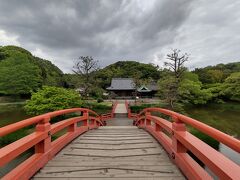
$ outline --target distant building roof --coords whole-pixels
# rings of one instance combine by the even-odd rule
[[[147,87],[144,85],[143,85],[136,90],[139,92],[151,92],[151,90]]]
[[[110,90],[134,90],[136,89],[135,84],[132,78],[113,78],[111,82],[111,86],[105,89]],[[139,86],[141,87],[137,88],[138,92],[144,92],[157,91],[158,89],[157,83],[153,81],[149,83],[150,84]]]
[[[135,90],[135,84],[132,78],[113,78],[111,82],[111,86],[106,89],[108,90]]]

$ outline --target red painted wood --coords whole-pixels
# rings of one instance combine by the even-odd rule
[[[188,151],[190,151],[199,159],[217,176],[221,179],[239,179],[240,175],[240,166],[235,163],[231,160],[202,141],[188,132],[186,128],[186,124],[191,126],[206,134],[231,148],[237,152],[240,152],[240,141],[224,133],[205,124],[193,119],[175,112],[166,109],[158,108],[146,108],[134,117],[134,125],[138,126],[139,128],[143,128],[151,134],[160,142],[174,162],[175,162],[185,175],[189,179],[213,179],[193,158],[189,156]],[[173,122],[171,122],[162,118],[150,115],[151,112],[159,112],[172,118]],[[153,122],[155,126],[152,125]],[[131,117],[131,111],[130,114]]]
[[[14,169],[9,173],[2,178],[5,179],[28,179],[37,171],[46,164],[49,160],[53,158],[57,152],[58,152],[75,138],[81,134],[91,129],[97,128],[99,126],[103,125],[99,115],[92,111],[84,108],[76,108],[70,109],[57,111],[49,113],[21,121],[17,123],[0,128],[0,137],[1,137],[22,128],[33,124],[37,124],[35,132],[16,141],[0,149],[0,166],[3,166],[27,150],[34,146],[35,146],[35,154],[26,160]],[[72,118],[61,121],[52,125],[50,123],[50,118],[65,114],[72,113],[75,112],[83,112],[83,116],[77,117]],[[51,143],[51,135],[65,128],[68,128],[68,132],[57,139]],[[77,128],[77,122],[84,121],[83,125]]]

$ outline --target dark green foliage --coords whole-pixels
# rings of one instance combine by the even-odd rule
[[[191,127],[189,131],[192,133],[192,134],[198,138],[212,147],[217,150],[218,150],[219,146],[219,142],[218,141],[203,133],[196,129],[192,128]]]
[[[181,80],[180,85],[178,89],[178,93],[180,97],[180,101],[184,103],[201,104],[206,104],[212,97],[212,96],[211,92],[205,89],[202,89],[202,83],[198,80],[198,76],[196,74],[189,72],[185,72]]]
[[[104,100],[102,98],[98,98],[97,101],[99,103],[103,102]]]
[[[18,140],[23,137],[27,135],[28,135],[29,128],[23,128],[19,130],[14,132],[2,137],[0,137],[0,147],[2,147],[15,141]]]
[[[171,75],[167,75],[169,76],[166,76],[162,78],[158,81],[159,90],[158,94],[161,99],[166,100],[167,103],[170,104],[172,103],[170,102],[175,102],[177,97],[175,94],[175,91],[177,87],[176,84],[176,79]]]
[[[80,75],[74,74],[64,74],[63,77],[65,84],[64,86],[67,88],[72,88],[72,89],[81,87],[82,82],[80,77],[78,76]]]
[[[63,88],[57,87],[52,87],[44,86],[42,89],[35,93],[33,93],[31,99],[27,101],[26,105],[24,107],[27,113],[33,115],[37,115],[58,110],[71,108],[80,107],[82,106],[82,101],[79,94],[73,90],[68,90]]]
[[[43,85],[56,86],[60,86],[63,84],[62,73],[60,69],[55,66],[49,61],[45,60],[32,56],[30,52],[22,48],[14,46],[7,46],[3,47],[0,47],[0,94],[7,95],[30,95],[31,91],[35,91]]]
[[[156,104],[142,104],[140,105],[134,105],[130,106],[131,112],[134,113],[138,113],[142,111],[143,109],[151,107],[157,107]]]
[[[236,72],[238,73],[233,73],[227,78],[226,79],[222,86],[223,86],[222,94],[229,98],[230,100],[239,101],[240,101],[240,72]]]
[[[99,87],[94,85],[94,86],[91,87],[89,91],[89,96],[94,98],[97,99],[102,99],[103,97],[104,90],[103,89]]]
[[[35,61],[33,62],[39,67],[41,71],[41,75],[43,83],[41,84],[48,86],[63,86],[63,74],[61,70],[56,66],[50,62],[51,61],[41,59],[37,57],[34,57]]]
[[[83,104],[84,109],[85,108],[86,108],[90,109],[94,111],[100,115],[101,114],[111,113],[112,108],[113,107],[102,103],[86,102]]]
[[[134,61],[119,61],[106,67],[100,70],[96,73],[96,78],[100,79],[100,81],[99,83],[102,88],[105,88],[109,86],[112,78],[120,78],[118,77],[127,78],[134,78],[136,73],[137,74],[138,74],[140,79],[149,79],[158,80],[160,76],[160,73],[158,69],[158,66],[156,66],[152,64],[147,64],[141,63]]]
[[[205,84],[210,83],[217,83],[222,82],[232,73],[236,72],[240,72],[240,62],[234,62],[236,63],[220,64],[213,66],[209,66],[202,68],[196,68],[193,72],[197,74],[198,74],[199,78],[200,81]]]
[[[35,91],[37,89],[41,86],[42,80],[40,74],[40,70],[37,65],[33,64],[31,58],[28,53],[27,53],[20,51],[12,51],[10,47],[10,49],[3,47],[3,51],[6,55],[7,58],[1,61],[0,62],[0,92],[1,94],[10,95],[23,95],[30,94],[31,91]]]

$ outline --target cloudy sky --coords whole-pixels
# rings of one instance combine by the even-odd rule
[[[146,63],[154,63],[162,66],[167,53],[176,48],[181,50],[190,54],[190,60],[186,65],[190,68],[200,67],[222,63],[240,61],[240,0],[50,0],[0,0],[0,45],[17,45],[25,48],[37,56],[50,60],[65,72],[71,72],[72,67],[79,56],[91,55],[98,60],[101,67],[120,60],[135,60]]]

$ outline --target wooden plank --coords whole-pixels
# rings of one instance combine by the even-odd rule
[[[71,161],[61,160],[63,161],[57,160],[59,161],[52,161],[47,164],[46,167],[50,166],[57,167],[84,167],[89,167],[114,166],[132,166],[136,165],[147,166],[157,166],[161,165],[161,166],[165,165],[170,166],[175,166],[170,162],[162,161],[146,161],[142,162],[136,161],[121,161],[123,162],[115,161]]]
[[[102,127],[97,130],[92,130],[79,137],[66,147],[38,173],[35,175],[34,179],[65,179],[63,178],[72,179],[109,179],[154,179],[184,179],[184,178],[176,166],[172,164],[167,154],[155,139],[143,130],[132,126],[126,127],[120,127],[117,126],[113,127]]]
[[[74,161],[72,162],[79,161],[104,161],[109,162],[116,161],[120,162],[135,161],[166,161],[171,162],[166,154],[166,153],[159,154],[145,155],[145,154],[140,156],[122,157],[100,157],[82,156],[65,156],[63,155],[64,151],[63,153],[57,155],[52,161],[62,160],[67,161]]]
[[[142,137],[84,137],[84,136],[78,139],[81,141],[82,140],[97,140],[102,141],[100,140],[109,141],[117,141],[122,140],[120,141],[125,140],[137,140],[148,139],[152,139],[152,138],[148,136]]]
[[[97,157],[79,156],[58,156],[57,159],[53,159],[52,161],[54,162],[57,161],[74,162],[80,162],[78,161],[88,162],[92,161],[97,162],[97,161],[102,162],[112,162],[116,161],[119,162],[123,162],[138,161],[138,162],[142,161],[146,162],[147,161],[152,161],[156,162],[159,161],[164,162],[162,161],[169,162],[170,162],[168,157],[166,156],[162,156],[158,154],[159,155],[144,155],[140,156],[124,157]]]
[[[158,144],[152,143],[148,143],[150,144],[128,144],[112,145],[96,144],[70,144],[72,145],[68,147],[70,148],[89,149],[103,149],[108,150],[125,149],[131,149],[148,148],[159,148]]]
[[[154,178],[152,177],[135,177],[127,178],[129,177],[124,177],[124,180],[156,180],[154,179],[159,180],[176,180],[174,179],[181,180],[185,180],[185,178],[181,176],[176,175],[176,176],[167,177],[159,176],[155,176]],[[47,179],[54,180],[59,180],[57,179],[65,180],[69,180],[69,177],[35,177],[32,179],[39,180]],[[101,177],[97,178],[87,178],[87,180],[106,180],[106,177],[102,178]],[[122,180],[122,178],[116,177],[111,177],[107,179],[116,180]],[[71,179],[80,179],[82,178],[76,177],[71,177]]]
[[[109,135],[107,134],[114,135],[124,135],[124,134],[129,135],[127,134],[131,135],[135,135],[138,134],[143,135],[141,134],[148,135],[146,132],[138,132],[140,131],[133,132],[131,131],[127,132],[123,132],[123,134],[121,134],[121,132],[117,132],[115,131],[111,132],[101,131],[103,132],[98,132],[92,133],[94,132],[88,132],[84,134],[89,135],[99,135],[97,134],[101,135],[104,134]]]
[[[88,135],[84,135],[80,137],[102,137],[100,138],[106,137],[110,137],[108,138],[112,137],[116,138],[129,137],[147,137],[145,136],[150,137],[146,134],[86,134]]]
[[[181,174],[177,169],[170,166],[126,166],[124,167],[90,167],[92,168],[86,167],[48,167],[41,170],[35,177],[79,177],[83,178],[94,177],[123,177],[121,178],[130,177],[152,177],[157,176],[168,177],[172,177],[181,176]]]
[[[119,133],[124,134],[135,134],[140,133],[144,134],[147,132],[136,130],[123,130],[119,131],[115,130],[106,130],[108,131],[101,130],[97,131],[99,130],[95,130],[98,132],[94,133],[90,133],[90,132],[87,134],[96,134],[101,133],[108,134],[106,133],[112,134],[110,133],[114,134],[118,133],[119,135]]]
[[[98,140],[90,140],[78,139],[74,141],[73,144],[76,144],[74,143],[79,144],[114,144],[112,145],[117,144],[129,144],[133,143],[137,144],[146,143],[154,143],[153,139],[145,139],[141,140],[143,139],[135,140],[118,140],[114,141]]]
[[[49,174],[54,173],[62,173],[66,172],[68,173],[80,171],[90,171],[98,169],[105,169],[103,168],[110,169],[114,169],[127,170],[138,171],[142,171],[158,173],[166,173],[170,174],[176,173],[180,173],[179,170],[175,169],[173,165],[166,165],[166,164],[164,165],[147,166],[143,165],[136,165],[128,166],[130,165],[119,166],[121,165],[113,166],[108,166],[110,165],[104,166],[97,166],[93,168],[94,167],[84,166],[77,167],[67,166],[68,167],[63,166],[59,166],[55,167],[56,166],[50,166],[47,168],[43,168],[41,171],[41,173],[45,173]]]
[[[163,150],[158,148],[149,148],[143,149],[145,148],[141,148],[133,150],[131,149],[124,149],[107,151],[105,150],[100,150],[92,149],[94,150],[88,149],[69,149],[64,151],[64,154],[69,154],[67,155],[73,154],[77,155],[94,156],[108,156],[112,157],[117,156],[123,156],[145,154],[157,154],[163,152]]]
[[[139,128],[135,126],[102,126],[97,129],[99,130],[115,130],[130,129],[135,129],[139,130]]]

